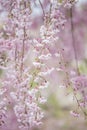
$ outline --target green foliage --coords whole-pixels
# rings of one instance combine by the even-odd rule
[[[0,78],[3,72],[2,69],[0,69]]]
[[[55,94],[54,95],[53,93],[49,95],[47,103],[42,106],[43,109],[50,112],[49,113],[49,114],[54,117],[57,118],[61,117],[62,115],[63,117],[63,113],[58,101],[58,100]]]
[[[82,62],[79,66],[80,72],[84,74],[87,74],[87,63],[86,62]]]
[[[58,2],[62,3],[62,0],[58,0]]]

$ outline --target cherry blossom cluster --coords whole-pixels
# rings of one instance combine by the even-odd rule
[[[30,51],[32,48],[33,39],[30,38],[29,31],[31,24],[31,14],[32,10],[31,9],[31,5],[30,1],[26,0],[17,0],[12,1],[8,1],[5,3],[4,1],[0,1],[2,5],[2,9],[6,11],[8,11],[7,18],[7,19],[3,25],[3,32],[1,33],[0,46],[0,52],[2,56],[0,57],[1,62],[0,69],[3,70],[3,74],[1,80],[1,85],[0,94],[2,102],[1,101],[0,108],[0,117],[1,115],[0,122],[1,126],[4,122],[5,115],[8,115],[5,113],[9,111],[9,107],[13,107],[13,109],[17,118],[18,123],[20,128],[25,128],[29,129],[34,126],[39,125],[41,124],[41,120],[43,117],[43,113],[40,108],[39,105],[45,103],[46,99],[41,95],[41,92],[43,88],[49,86],[48,82],[41,77],[37,77],[37,75],[40,70],[41,66],[39,68],[34,62],[28,61],[31,62],[27,64],[27,61],[30,54]],[[37,58],[37,56],[34,56],[34,59]],[[35,81],[39,80],[40,80],[39,83]],[[5,33],[4,35],[3,37],[3,33]]]
[[[74,109],[76,110],[74,111],[72,111],[71,114],[78,117],[80,114],[79,110],[81,110],[85,117],[86,116],[87,116],[86,110],[87,108],[87,95],[86,97],[87,76],[83,74],[80,73],[78,62],[77,53],[74,37],[73,22],[73,18],[72,11],[74,4],[78,1],[64,1],[61,3],[59,3],[55,0],[56,1],[51,1],[52,5],[51,7],[50,5],[50,16],[48,12],[46,16],[46,19],[44,24],[45,25],[41,27],[41,33],[42,43],[47,46],[44,48],[48,49],[49,54],[48,52],[47,56],[51,56],[48,59],[55,62],[50,64],[51,66],[50,72],[52,73],[54,72],[63,73],[63,79],[61,82],[60,87],[64,87],[72,89],[73,96],[76,102],[78,107]],[[60,37],[61,34],[60,34],[64,29],[66,25],[66,21],[65,14],[62,12],[67,8],[68,8],[70,12],[71,30],[71,41],[70,45],[72,42],[74,59],[73,61],[75,62],[75,66],[71,65],[73,67],[71,68],[70,68],[68,63],[71,62],[66,59],[67,50],[65,50],[64,46],[65,46],[63,42],[63,44],[59,41],[61,40]],[[45,60],[45,64],[47,64],[46,61],[46,56],[44,55],[43,57],[42,55],[42,60]],[[50,68],[49,63],[51,62],[49,61],[47,66]],[[47,71],[45,73],[46,76],[47,72],[49,73],[49,71]],[[58,42],[62,44],[61,45],[59,44],[58,43]],[[41,73],[42,75],[44,74],[42,73]],[[62,35],[61,37],[63,37]],[[46,54],[46,52],[44,53]]]

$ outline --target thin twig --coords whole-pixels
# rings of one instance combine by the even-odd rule
[[[80,108],[81,111],[82,111],[86,119],[87,113],[83,110],[82,106],[80,104],[79,100],[78,99],[75,93],[74,90],[73,90],[73,93],[79,108]],[[73,89],[73,88],[72,88]]]

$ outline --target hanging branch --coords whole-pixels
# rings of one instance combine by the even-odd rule
[[[40,5],[42,9],[44,17],[45,17],[45,14],[43,6],[40,0],[39,1]]]
[[[74,54],[76,65],[76,67],[78,75],[80,75],[79,67],[78,62],[77,51],[76,53],[77,50],[76,49],[75,42],[74,29],[73,16],[73,10],[71,6],[70,11],[70,15],[71,25],[71,29],[72,41],[73,48]]]
[[[70,10],[70,14],[71,24],[71,31],[72,39],[72,43],[74,54],[76,65],[76,67],[78,75],[80,75],[79,67],[78,62],[77,51],[76,53],[77,50],[76,49],[75,42],[74,29],[73,16],[73,8],[71,6]],[[79,101],[73,89],[73,93],[75,98],[78,105],[78,106],[83,113],[85,118],[86,118],[87,114],[83,109],[81,106]]]
[[[51,16],[50,18],[52,9],[52,3],[50,3],[49,15],[49,22],[51,22]]]
[[[22,49],[22,53],[21,66],[21,77],[22,75],[24,65],[23,61],[24,63],[23,59],[24,60],[25,47],[25,43],[26,33],[26,29],[24,25],[23,30],[24,34],[23,39]],[[26,9],[26,2],[24,2],[24,9]],[[24,18],[24,22],[25,24],[25,20]],[[26,16],[26,11],[25,14]]]

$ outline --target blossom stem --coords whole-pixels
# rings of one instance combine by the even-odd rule
[[[15,71],[17,68],[17,62],[16,64],[17,58],[17,44],[15,44]]]
[[[22,53],[21,66],[21,74],[22,76],[23,66],[23,62],[24,56],[25,44],[25,34],[24,36],[22,48]],[[25,26],[24,28],[24,33],[25,31]]]

